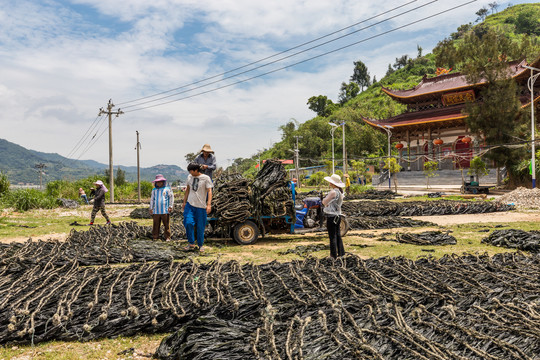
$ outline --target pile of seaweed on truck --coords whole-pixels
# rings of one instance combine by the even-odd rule
[[[279,217],[288,216],[294,219],[294,209],[291,190],[288,186],[285,169],[280,161],[268,159],[252,183],[238,174],[229,175],[225,174],[216,179],[212,204],[212,212],[209,216],[213,234],[219,236],[230,236],[234,229],[235,225],[243,223],[247,220],[252,221],[264,236],[267,230],[280,228],[287,225]]]

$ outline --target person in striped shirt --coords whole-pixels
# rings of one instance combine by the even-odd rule
[[[171,234],[170,227],[170,213],[172,212],[174,201],[174,197],[172,189],[166,185],[166,180],[162,174],[158,174],[153,182],[155,187],[153,189],[151,193],[150,206],[150,213],[153,219],[153,223],[152,236],[154,240],[158,240],[160,230],[161,222],[163,222],[164,228],[164,235],[165,241],[170,241]]]

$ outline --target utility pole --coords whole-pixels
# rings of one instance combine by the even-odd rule
[[[35,167],[36,168],[38,169],[40,182],[40,191],[42,188],[42,179],[43,169],[47,167],[46,166],[44,163],[38,163],[40,164],[36,164]]]
[[[138,188],[137,186],[138,192],[138,201],[140,204],[141,200],[141,196],[140,177],[140,160],[139,151],[141,148],[141,146],[139,140],[139,132],[137,131],[136,130],[137,140],[136,148],[137,152],[137,182]]]
[[[296,186],[299,187],[300,187],[301,183],[300,185],[299,166],[299,145],[298,143],[299,139],[304,138],[301,136],[293,136],[296,138],[295,157],[295,169],[297,182]]]
[[[109,132],[109,165],[110,187],[110,199],[111,203],[114,203],[114,183],[113,162],[113,158],[112,135],[112,115],[115,114],[117,118],[119,115],[124,113],[119,109],[114,112],[112,110],[115,105],[112,103],[112,99],[110,99],[107,106],[107,110],[100,108],[98,116],[100,116],[104,114],[108,114]]]

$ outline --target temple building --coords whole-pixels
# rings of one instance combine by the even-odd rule
[[[391,137],[391,141],[400,152],[400,165],[406,170],[422,170],[425,161],[439,160],[440,169],[451,169],[468,168],[470,161],[485,145],[481,138],[474,138],[468,129],[465,120],[467,115],[462,112],[467,101],[480,101],[479,94],[482,87],[486,86],[486,82],[471,84],[466,81],[465,76],[460,73],[447,73],[431,78],[425,76],[419,84],[412,89],[404,90],[392,90],[382,86],[382,91],[396,101],[407,106],[407,112],[387,119],[379,120],[363,118],[366,123],[384,132]],[[531,93],[527,85],[532,71],[524,66],[540,68],[540,57],[528,65],[525,60],[508,63],[510,75],[517,81],[520,92],[520,101],[523,108],[531,106]],[[540,91],[540,79],[534,91],[535,119],[539,107]]]

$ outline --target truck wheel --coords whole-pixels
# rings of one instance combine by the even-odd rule
[[[341,216],[340,229],[340,231],[341,237],[347,236],[346,235],[350,227],[347,217],[343,216]]]
[[[236,242],[241,245],[247,245],[255,243],[258,238],[260,234],[259,230],[257,226],[254,222],[248,220],[244,222],[235,226],[233,233],[233,237]]]

